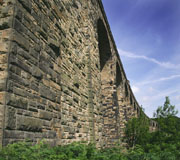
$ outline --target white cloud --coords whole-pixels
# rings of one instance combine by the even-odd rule
[[[149,87],[148,90],[148,91],[152,93],[152,92],[156,91],[153,87]]]
[[[159,101],[163,99],[167,96],[169,96],[174,97],[171,95],[178,93],[179,89],[177,88],[178,89],[174,89],[159,91],[159,93],[155,93],[154,95],[149,95],[147,94],[146,96],[138,95],[138,99],[141,100],[141,101],[145,107],[148,106],[149,106],[153,103]]]
[[[159,82],[164,81],[170,80],[178,78],[180,78],[180,74],[178,75],[173,75],[168,77],[164,77],[154,80],[146,81],[138,83],[140,85],[145,85]]]
[[[141,55],[137,55],[131,52],[123,51],[125,50],[118,49],[118,51],[120,55],[120,56],[124,56],[130,58],[139,59],[143,59],[156,64],[162,67],[170,69],[180,69],[180,65],[173,64],[169,62],[161,62],[157,60],[156,59]]]
[[[154,96],[153,98],[156,99],[161,98],[172,95],[173,94],[178,92],[178,88],[169,90],[163,91],[161,91],[160,94]]]
[[[137,100],[145,109],[146,114],[151,117],[152,117],[153,110],[154,111],[155,111],[157,107],[163,105],[165,100],[165,97],[168,96],[171,98],[169,99],[173,102],[171,104],[175,105],[177,110],[178,108],[179,110],[180,111],[180,105],[179,106],[180,98],[180,85],[176,85],[176,87],[171,86],[171,88],[165,89],[159,89],[159,90],[153,87],[154,86],[148,86],[150,85],[145,86],[139,85],[138,87],[140,88],[140,92],[136,93],[135,92],[135,96]],[[179,113],[178,116],[180,116],[180,112]],[[137,85],[138,84],[134,85],[137,86]]]
[[[143,96],[142,98],[142,102],[149,102],[150,98],[150,96]]]
[[[138,93],[139,92],[139,88],[135,86],[130,87],[132,88],[133,93]]]
[[[180,100],[180,96],[176,96],[176,100]]]

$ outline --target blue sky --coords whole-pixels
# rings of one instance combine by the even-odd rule
[[[178,116],[180,116],[180,45],[180,0],[102,0],[105,10],[120,56],[122,62],[128,79],[130,80],[131,87],[139,104],[143,106],[147,115],[151,117],[158,106],[162,106],[165,100],[165,96],[169,96],[172,104],[179,110]]]

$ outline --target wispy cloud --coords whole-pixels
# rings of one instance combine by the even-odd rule
[[[180,78],[180,74],[178,75],[173,75],[168,77],[164,77],[154,80],[146,81],[138,83],[139,85],[143,85],[155,83],[165,81],[174,79],[179,78]]]
[[[163,102],[166,96],[170,96],[171,98],[175,97],[172,95],[177,94],[179,93],[179,89],[178,88],[176,89],[172,89],[164,90],[158,93],[157,92],[152,95],[146,94],[148,95],[138,95],[138,97],[137,98],[141,100],[142,105],[147,109],[149,108],[151,110],[155,110],[158,105],[161,105],[161,100],[163,105]],[[178,106],[177,104],[174,105]],[[173,102],[172,104],[174,104]]]
[[[135,86],[130,87],[132,88],[133,92],[134,93],[138,93],[139,92],[139,88]]]
[[[157,106],[162,105],[166,96],[170,96],[170,98],[174,100],[173,101],[177,107],[179,103],[179,99],[180,91],[179,93],[180,88],[179,84],[176,84],[177,81],[174,81],[175,80],[180,80],[180,73],[177,71],[180,71],[180,62],[179,64],[175,64],[171,62],[163,62],[147,56],[141,55],[137,55],[137,54],[133,52],[129,52],[119,49],[118,49],[120,56],[123,56],[131,59],[138,60],[148,61],[152,65],[151,63],[156,64],[157,66],[153,73],[147,77],[145,77],[139,81],[134,81],[133,85],[131,87],[139,103],[143,105],[146,109],[146,113],[150,116],[152,116],[152,112],[154,109],[155,111]],[[163,86],[163,84],[167,84],[167,89],[163,89],[159,86]],[[172,81],[176,83],[173,84],[168,83]],[[175,85],[177,87],[172,87]],[[160,90],[157,88],[161,88]],[[166,74],[163,73],[168,73]]]
[[[156,64],[162,67],[170,69],[180,69],[180,64],[178,65],[168,62],[161,62],[153,58],[148,57],[143,55],[137,55],[131,52],[123,51],[125,50],[118,49],[118,51],[120,55],[120,56],[124,56],[130,58],[139,59],[143,59]]]
[[[167,96],[171,96],[173,94],[178,93],[179,89],[178,91],[178,87],[177,89],[165,90],[161,92],[158,92],[160,93],[153,96],[149,96],[149,99],[152,100],[153,98],[153,100],[157,99],[158,101],[159,98],[163,98]]]
[[[180,96],[176,96],[176,100],[180,100]]]

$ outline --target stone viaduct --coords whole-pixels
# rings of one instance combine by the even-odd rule
[[[44,139],[51,145],[66,144],[75,141],[93,141],[99,146],[105,146],[114,144],[121,137],[123,137],[123,130],[126,122],[133,116],[138,116],[140,108],[134,96],[128,81],[121,62],[101,1],[99,0],[0,0],[0,145],[8,145],[6,144],[28,139],[34,142]]]

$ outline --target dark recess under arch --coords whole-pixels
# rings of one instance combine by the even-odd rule
[[[122,81],[122,77],[120,69],[118,62],[116,64],[116,86],[118,87]]]
[[[103,68],[108,60],[111,56],[111,51],[108,37],[106,29],[102,20],[100,19],[98,19],[97,27],[98,31],[98,42],[100,58],[100,71],[104,70],[103,69]]]
[[[128,87],[126,83],[125,84],[125,96],[127,97],[129,93],[128,92]]]

